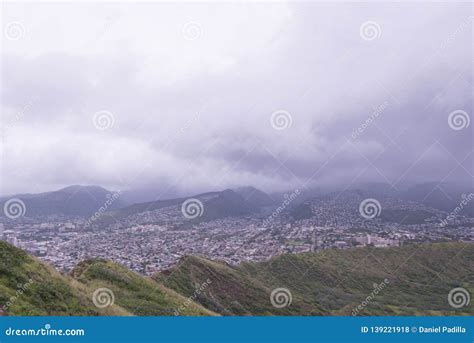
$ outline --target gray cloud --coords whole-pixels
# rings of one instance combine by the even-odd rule
[[[269,191],[305,186],[338,185],[342,188],[353,182],[380,181],[398,185],[405,182],[441,180],[470,180],[472,171],[472,126],[456,132],[448,124],[448,116],[453,110],[464,109],[472,118],[472,7],[463,3],[345,4],[313,3],[175,4],[20,4],[7,3],[4,22],[19,22],[25,27],[25,36],[18,40],[3,38],[2,63],[2,193],[48,190],[71,184],[98,184],[111,188],[171,187],[180,192],[195,192],[250,184]],[[291,114],[292,127],[276,131],[271,124],[271,114],[282,109]],[[113,114],[113,127],[98,131],[93,122],[94,114],[103,109]],[[375,21],[380,27],[379,37],[373,40],[362,39],[359,28],[366,21]],[[197,23],[200,31],[197,39],[188,39],[182,31],[188,22]]]

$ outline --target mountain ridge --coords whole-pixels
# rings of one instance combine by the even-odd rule
[[[113,192],[99,186],[91,186],[73,185],[54,191],[32,194],[19,194],[7,197],[0,198],[0,206],[3,208],[9,199],[19,199],[24,202],[26,216],[49,215],[70,215],[89,216],[93,214],[108,201],[111,209],[119,208],[125,205],[117,194],[121,191]],[[5,216],[4,210],[0,215]]]
[[[205,211],[202,218],[195,220],[195,222],[220,218],[227,215],[249,214],[263,208],[277,205],[284,201],[284,195],[277,193],[270,195],[252,186],[247,186],[186,196],[148,201],[131,203],[127,193],[132,191],[111,191],[97,185],[72,185],[53,191],[38,193],[27,193],[1,197],[0,206],[4,206],[6,201],[12,198],[18,198],[26,204],[26,216],[59,214],[70,215],[90,216],[101,208],[113,196],[113,200],[107,208],[108,214],[120,218],[149,210],[154,210],[169,206],[178,205],[191,198],[201,199],[206,196],[223,195],[223,201],[227,200],[231,201],[231,197],[224,194],[232,192],[244,199],[239,204],[235,197],[231,206],[238,206],[234,212],[224,206],[219,209],[225,213],[221,215],[211,207],[211,215]],[[345,192],[359,192],[364,193],[366,197],[372,197],[380,200],[388,197],[408,201],[413,201],[438,210],[449,212],[457,207],[466,195],[474,191],[471,186],[462,185],[451,183],[426,182],[412,185],[403,189],[397,190],[385,183],[367,183],[350,188]],[[290,204],[289,209],[299,206],[313,199],[324,198],[341,192],[318,189],[308,189],[300,192],[299,196]],[[469,202],[460,210],[461,214],[474,216],[474,202]],[[109,218],[108,222],[114,222],[113,218]]]

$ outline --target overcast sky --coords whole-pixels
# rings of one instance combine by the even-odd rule
[[[353,183],[370,181],[387,182],[396,187],[407,182],[471,180],[473,123],[469,123],[473,110],[473,11],[470,3],[416,3],[260,3],[132,3],[112,4],[88,2],[84,3],[2,4],[2,22],[1,109],[2,113],[1,194],[52,190],[72,184],[96,184],[112,189],[172,187],[185,193],[252,185],[267,191],[279,191],[294,187],[337,185],[343,188]]]

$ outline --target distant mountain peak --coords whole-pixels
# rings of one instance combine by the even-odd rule
[[[234,191],[238,194],[247,202],[251,205],[256,206],[272,206],[275,202],[268,194],[252,186],[245,186],[241,187],[235,189]]]
[[[25,203],[26,211],[27,216],[64,214],[65,215],[71,215],[90,216],[100,209],[111,197],[112,192],[100,186],[90,185],[85,186],[81,185],[72,185],[55,191],[33,194],[20,194],[5,198],[0,199],[0,206],[4,206],[4,203],[11,198],[18,198]],[[117,209],[126,205],[119,196],[112,203],[108,205],[110,209]]]
[[[94,185],[71,185],[58,190],[56,191],[59,192],[63,192],[72,193],[82,191],[97,192],[95,191],[111,193],[110,192],[110,191],[100,186]]]

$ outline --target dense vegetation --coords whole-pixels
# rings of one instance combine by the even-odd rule
[[[283,255],[263,263],[247,263],[236,268],[225,264],[194,257],[185,258],[175,270],[170,271],[163,284],[185,295],[190,294],[197,284],[208,278],[212,281],[211,286],[195,300],[221,314],[247,314],[262,315],[267,314],[290,315],[351,315],[353,310],[367,298],[378,284],[388,282],[358,315],[459,315],[474,314],[474,305],[456,309],[450,306],[447,300],[449,291],[456,287],[464,287],[474,295],[474,244],[444,243],[440,244],[410,245],[398,248],[362,248],[343,250],[328,250],[318,253],[293,254]],[[279,309],[273,307],[270,302],[270,295],[272,290],[280,287],[288,289],[292,295],[292,302],[290,306]],[[161,275],[157,279],[166,277]]]
[[[71,278],[61,275],[52,268],[29,256],[23,251],[0,240],[0,310],[5,313],[11,315],[97,315],[98,311],[88,297],[88,290],[75,284]]]
[[[71,276],[60,274],[52,268],[7,243],[0,241],[0,313],[11,315],[171,315],[173,309],[178,307],[186,301],[184,297],[156,282],[135,273],[115,263],[99,260],[83,262],[76,267]],[[113,291],[115,301],[110,306],[100,307],[95,306],[92,300],[94,292],[99,288],[107,288]],[[214,314],[197,304],[191,303],[180,313],[184,315],[210,315]]]
[[[134,315],[174,315],[174,311],[186,302],[186,298],[172,290],[168,289],[161,284],[155,282],[151,279],[140,275],[122,266],[112,262],[103,260],[91,260],[79,264],[72,273],[75,279],[81,283],[87,285],[89,289],[97,289],[101,287],[105,287],[113,291],[114,297],[114,302]],[[193,302],[186,306],[183,306],[182,315],[213,315],[213,313]]]
[[[107,260],[91,260],[82,262],[68,275],[63,275],[19,249],[0,240],[0,313],[11,315],[224,315],[351,315],[356,307],[364,302],[378,284],[384,286],[361,310],[357,311],[357,315],[474,315],[474,304],[457,309],[450,306],[447,300],[449,290],[461,286],[474,295],[474,244],[450,243],[411,245],[398,248],[360,248],[344,250],[328,250],[317,253],[291,254],[283,255],[262,263],[245,263],[237,267],[195,256],[185,256],[175,268],[154,275],[152,279],[145,277]],[[101,309],[92,302],[93,294],[98,288],[109,288],[114,294],[114,303]],[[291,303],[281,308],[274,307],[269,298],[275,288],[286,288],[291,294]]]

